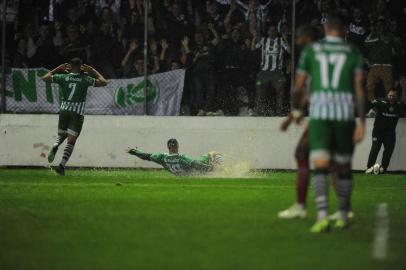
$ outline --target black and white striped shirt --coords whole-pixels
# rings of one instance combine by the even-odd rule
[[[256,46],[256,48],[261,49],[261,71],[273,71],[282,70],[284,67],[284,59],[285,53],[291,51],[288,45],[283,39],[279,37],[272,39],[268,37],[263,37],[260,41]]]

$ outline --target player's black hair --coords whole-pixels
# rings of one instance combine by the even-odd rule
[[[326,23],[330,29],[338,31],[344,31],[345,25],[345,21],[344,17],[337,13],[329,13],[327,17],[327,19]]]
[[[319,30],[319,29],[314,26],[310,25],[303,25],[299,27],[297,31],[297,36],[306,36],[310,38],[311,40],[315,41],[321,38],[321,34]]]
[[[180,146],[179,145],[177,140],[173,138],[172,138],[168,140],[167,144],[168,148],[172,148]]]
[[[74,58],[72,59],[71,59],[69,64],[73,67],[79,68],[81,67],[83,63],[81,59],[79,58]]]

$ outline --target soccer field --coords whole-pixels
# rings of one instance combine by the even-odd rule
[[[277,219],[277,212],[292,204],[294,199],[295,173],[260,173],[248,178],[232,179],[218,178],[176,178],[163,171],[121,170],[68,170],[66,178],[57,177],[52,171],[44,169],[0,169],[0,269],[42,269],[166,269],[186,270],[207,269],[259,270],[285,269],[406,269],[406,175],[356,175],[356,184],[353,200],[353,207],[356,214],[353,226],[349,230],[319,235],[308,233],[314,219],[313,196],[311,191],[309,201],[310,215],[307,219],[286,221]],[[389,222],[389,234],[385,259],[378,260],[372,257],[377,224],[381,231],[387,220],[377,222],[376,213],[378,203],[387,203]],[[336,208],[335,196],[331,195],[332,211]],[[380,241],[377,248],[385,250],[385,241]]]

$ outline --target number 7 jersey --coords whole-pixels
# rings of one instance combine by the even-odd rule
[[[87,75],[80,73],[70,73],[66,74],[56,74],[52,76],[52,82],[56,83],[60,86],[61,90],[61,98],[60,111],[69,111],[80,115],[84,114],[86,98],[87,94],[87,90],[89,86],[95,86],[95,79]]]
[[[342,38],[336,37],[328,36],[324,39],[307,46],[302,53],[298,65],[297,74],[307,74],[311,79],[311,92],[309,113],[310,119],[344,121],[353,121],[355,116],[354,93],[354,78],[356,73],[363,72],[363,57],[358,51],[350,45],[345,43]]]

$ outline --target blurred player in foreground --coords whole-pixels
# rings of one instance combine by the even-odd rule
[[[352,156],[355,144],[363,139],[365,131],[364,102],[364,90],[362,85],[363,75],[363,56],[352,47],[343,41],[345,31],[342,19],[336,15],[329,15],[324,27],[326,37],[321,41],[311,44],[304,49],[299,60],[295,84],[293,104],[295,108],[291,115],[298,123],[302,118],[303,100],[306,81],[311,77],[309,117],[309,136],[310,156],[314,169],[313,182],[317,212],[317,221],[311,228],[311,232],[318,233],[330,230],[330,222],[328,218],[328,181],[327,177],[333,160],[336,165],[337,175],[336,187],[339,204],[339,218],[335,221],[334,228],[341,229],[348,227],[348,214],[350,208],[353,183],[351,169]],[[360,118],[360,122],[356,127],[355,120],[355,108],[354,99],[355,97]]]
[[[278,213],[278,217],[284,219],[305,218],[307,215],[307,209],[306,205],[310,174],[309,161],[309,154],[310,156],[308,141],[308,129],[306,125],[295,150],[295,157],[298,167],[296,183],[296,202],[290,207]],[[317,28],[309,25],[306,25],[299,28],[297,32],[296,44],[302,48],[319,39],[321,34]],[[293,121],[293,117],[290,113],[287,118],[281,123],[281,130],[285,133]],[[335,187],[336,179],[336,175],[334,171],[334,165],[330,169],[333,179],[333,184]],[[304,103],[302,107],[308,107],[308,98],[306,93],[306,97],[301,101]],[[330,220],[338,219],[339,211],[334,214],[329,216]],[[354,216],[352,210],[348,213],[349,219]]]
[[[129,147],[126,150],[127,153],[134,155],[141,159],[154,162],[162,166],[167,170],[173,174],[177,176],[186,176],[203,174],[205,173],[214,171],[222,166],[224,162],[223,156],[216,152],[211,152],[198,158],[194,159],[182,154],[179,154],[179,142],[175,139],[170,139],[167,143],[169,153],[157,153],[153,154],[149,153],[145,153],[137,149],[133,149]]]
[[[67,139],[67,143],[65,147],[62,159],[59,165],[53,169],[61,176],[65,176],[65,166],[69,159],[73,151],[76,141],[79,136],[83,126],[85,105],[88,87],[101,87],[107,85],[107,80],[97,71],[93,67],[83,64],[81,59],[77,58],[73,58],[69,64],[63,64],[49,72],[42,77],[42,81],[55,83],[59,85],[62,93],[59,115],[58,128],[58,136],[56,141],[48,154],[48,159],[49,163],[53,162],[59,146]]]

